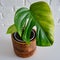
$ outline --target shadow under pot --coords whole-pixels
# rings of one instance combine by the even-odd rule
[[[35,30],[33,30],[31,31],[30,40],[30,44],[25,44],[27,43],[23,42],[22,38],[19,36],[17,32],[16,32],[11,35],[13,44],[13,46],[15,53],[17,56],[25,58],[28,57],[32,56],[36,49],[36,41],[35,37],[36,35]]]

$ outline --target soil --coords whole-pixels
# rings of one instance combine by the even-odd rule
[[[14,39],[21,42],[24,42],[17,32],[16,31],[13,35]],[[35,30],[33,30],[31,31],[30,40],[33,40],[34,39],[36,35]]]

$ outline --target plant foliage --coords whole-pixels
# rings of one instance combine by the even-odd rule
[[[14,17],[14,24],[10,27],[8,29],[7,33],[11,33],[18,32],[19,34],[26,43],[29,44],[30,42],[30,34],[33,27],[36,26],[37,29],[36,34],[36,42],[37,46],[49,46],[53,44],[54,40],[54,23],[51,11],[49,5],[45,2],[41,1],[39,2],[38,2],[31,4],[30,9],[29,9],[25,7],[23,7],[17,10]],[[14,28],[14,32],[13,30]],[[24,29],[24,33],[23,31]],[[22,34],[22,32],[23,32],[23,33]]]

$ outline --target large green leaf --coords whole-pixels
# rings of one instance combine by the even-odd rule
[[[8,34],[12,33],[17,32],[15,25],[14,24],[12,25],[8,28],[7,33]]]
[[[35,19],[37,22],[36,28],[37,27],[36,37],[37,41],[36,39],[37,42],[37,45],[40,46],[49,46],[53,44],[54,38],[54,24],[52,14],[48,4],[45,2],[40,1],[40,2],[33,3],[30,7],[30,10],[32,15]]]

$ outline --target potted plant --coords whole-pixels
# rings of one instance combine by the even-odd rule
[[[29,9],[25,7],[23,7],[17,10],[14,17],[14,24],[9,27],[7,31],[7,35],[8,34],[12,33],[11,34],[13,44],[14,50],[16,54],[17,55],[21,57],[28,57],[32,55],[33,55],[33,54],[36,49],[36,45],[39,46],[51,46],[53,44],[54,40],[54,23],[51,11],[49,6],[46,2],[42,1],[38,1],[40,2],[36,2],[32,4],[31,4]],[[35,26],[36,26],[36,31],[32,28]]]

